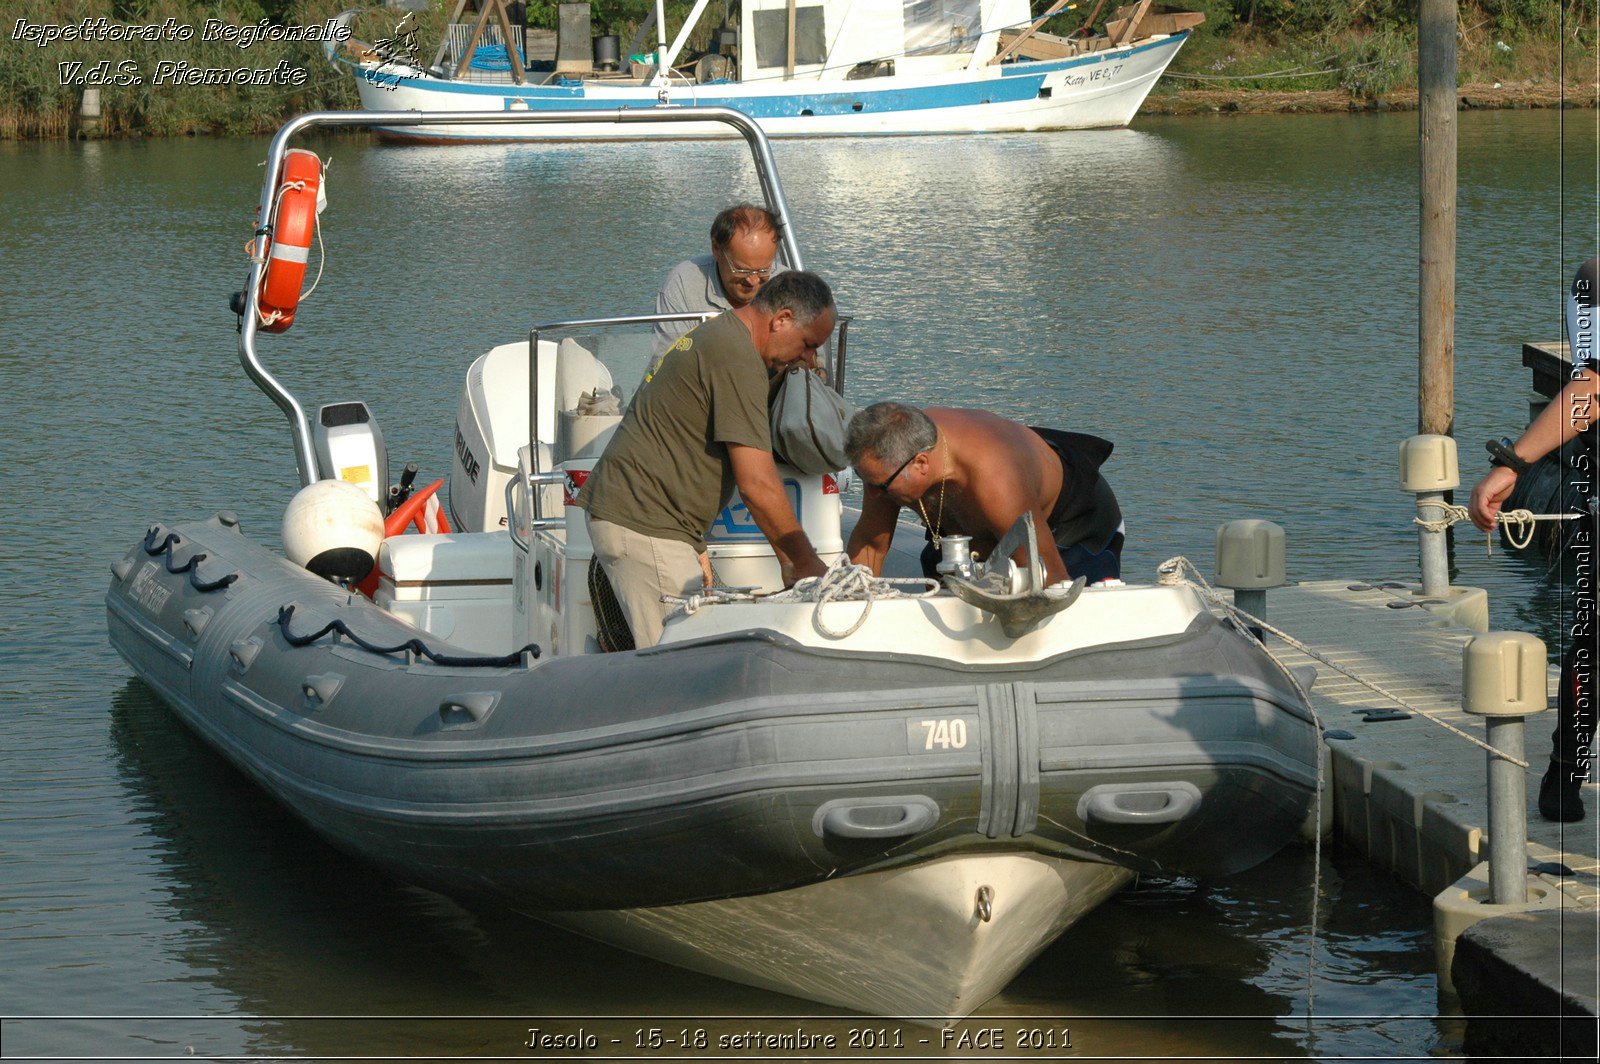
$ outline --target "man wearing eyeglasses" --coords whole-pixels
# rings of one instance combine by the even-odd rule
[[[1032,512],[1037,529],[1049,529],[1049,536],[1040,535],[1040,558],[1050,584],[1082,576],[1090,583],[1119,578],[1124,529],[1117,499],[1098,469],[1112,451],[1112,443],[1091,435],[1027,427],[983,410],[917,407],[887,402],[866,407],[853,417],[847,429],[845,451],[865,487],[863,510],[846,549],[852,561],[880,574],[892,541],[900,508],[909,507],[923,521],[929,541],[921,559],[925,574],[933,577],[943,535],[970,535],[974,555],[985,556],[1024,512]]]
[[[743,202],[718,213],[710,229],[711,253],[680,262],[666,277],[657,296],[657,314],[728,311],[750,304],[770,277],[783,269],[775,263],[779,246],[778,219],[771,211]],[[655,326],[653,353],[659,356],[679,337],[694,327],[694,321],[662,322]]]

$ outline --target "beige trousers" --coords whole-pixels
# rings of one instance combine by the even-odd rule
[[[600,561],[626,617],[637,648],[654,646],[662,636],[664,618],[675,608],[660,601],[662,595],[687,596],[703,589],[704,579],[698,552],[693,546],[680,541],[651,537],[616,524],[588,517],[587,523],[596,558]]]

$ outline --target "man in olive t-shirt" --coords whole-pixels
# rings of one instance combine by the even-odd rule
[[[817,349],[830,337],[835,321],[832,292],[817,274],[796,270],[772,279],[751,302],[701,325],[675,342],[646,386],[639,391],[581,493],[577,504],[587,509],[590,539],[629,623],[637,648],[658,643],[669,608],[659,600],[664,595],[687,596],[703,585],[700,557],[708,530],[736,486],[753,519],[774,547],[787,584],[826,570],[795,516],[772,459],[768,409],[768,374],[797,361],[814,363]]]

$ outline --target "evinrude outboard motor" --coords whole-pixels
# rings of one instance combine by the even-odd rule
[[[313,424],[313,442],[321,476],[328,479],[341,480],[361,488],[376,504],[387,506],[389,490],[386,445],[381,431],[364,403],[353,401],[323,405],[319,408]]]

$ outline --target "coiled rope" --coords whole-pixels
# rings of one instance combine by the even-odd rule
[[[842,557],[821,576],[803,578],[790,589],[768,595],[737,589],[715,588],[686,597],[663,596],[662,601],[679,607],[687,616],[706,606],[734,602],[794,603],[815,602],[811,621],[820,635],[835,640],[847,638],[861,629],[870,615],[874,601],[903,598],[926,598],[940,591],[940,582],[929,578],[890,578],[874,576],[869,567],[850,563],[847,557]],[[859,601],[864,603],[861,613],[848,628],[837,630],[826,624],[822,617],[823,608],[830,603]],[[901,591],[902,586],[917,586],[918,591]]]
[[[1524,549],[1531,544],[1539,521],[1564,521],[1578,518],[1580,514],[1536,514],[1525,508],[1499,512],[1497,522],[1503,526],[1506,537],[1515,549]],[[1439,511],[1444,515],[1437,518],[1414,517],[1413,522],[1427,532],[1444,533],[1454,524],[1470,520],[1470,512],[1467,507],[1436,500],[1419,500],[1417,505],[1420,512],[1425,506]],[[1493,535],[1488,533],[1488,554],[1492,557]]]
[[[229,573],[213,581],[201,581],[198,571],[198,564],[209,556],[205,552],[194,553],[182,566],[174,564],[173,547],[183,541],[176,532],[168,532],[158,545],[154,539],[160,531],[159,526],[152,526],[148,531],[142,545],[146,554],[153,557],[165,554],[165,566],[168,572],[175,575],[187,573],[192,587],[202,594],[226,588],[239,579],[238,572]]]
[[[296,607],[293,603],[279,608],[276,624],[284,639],[291,647],[300,648],[311,644],[332,632],[345,637],[361,649],[375,654],[387,656],[405,651],[408,656],[420,656],[440,666],[459,667],[509,667],[522,664],[525,655],[537,660],[541,652],[538,645],[531,643],[512,653],[499,656],[457,655],[441,654],[428,647],[421,639],[412,638],[391,646],[382,646],[364,639],[351,630],[342,618],[335,617],[314,633],[297,636],[290,631],[290,623]]]

